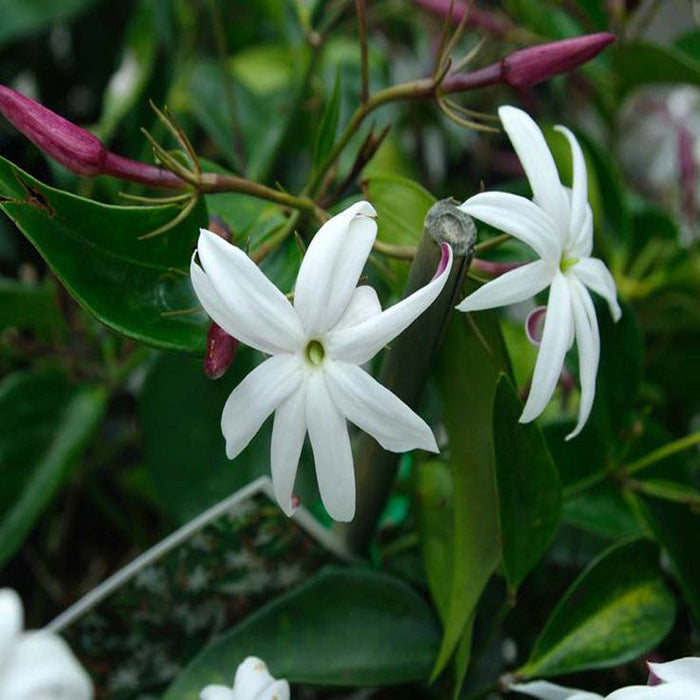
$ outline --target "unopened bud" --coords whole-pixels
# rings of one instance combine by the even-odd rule
[[[81,175],[96,175],[103,171],[106,149],[98,138],[86,130],[72,123],[31,99],[5,86],[0,85],[0,112],[21,132],[43,151],[71,171]]]
[[[159,187],[182,189],[187,184],[170,171],[123,157],[108,151],[97,137],[85,129],[74,124],[35,101],[5,86],[0,85],[0,113],[41,150],[73,173],[84,176],[107,174],[121,179]]]
[[[513,52],[497,63],[470,73],[460,73],[449,76],[443,81],[441,88],[444,93],[452,93],[501,83],[516,88],[523,88],[533,86],[556,75],[570,71],[592,59],[615,40],[615,35],[605,32],[601,32],[574,38],[557,41],[530,47]]]
[[[215,234],[227,242],[231,242],[232,238],[232,232],[228,225],[224,222],[222,218],[214,214],[210,216],[208,224],[208,230]]]
[[[204,369],[206,376],[213,380],[218,379],[224,375],[234,358],[238,344],[237,339],[231,336],[216,323],[212,322],[207,335],[206,346],[206,350],[204,362]]]

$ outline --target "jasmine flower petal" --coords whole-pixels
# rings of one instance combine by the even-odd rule
[[[611,315],[615,321],[618,321],[622,313],[617,298],[616,286],[613,278],[608,269],[602,261],[598,259],[589,257],[581,259],[573,266],[572,271],[582,283],[605,299],[609,306]]]

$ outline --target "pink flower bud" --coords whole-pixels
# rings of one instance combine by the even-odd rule
[[[36,102],[0,84],[0,112],[21,132],[39,148],[72,172],[82,175],[95,175],[102,172],[106,153],[106,149],[98,138],[86,130],[75,125]]]
[[[509,20],[486,10],[480,9],[463,2],[456,0],[452,8],[452,21],[456,24],[461,22],[467,12],[466,27],[477,28],[499,37],[503,37],[509,34],[513,27]],[[451,0],[414,0],[414,4],[441,16],[446,16],[450,11]]]
[[[606,32],[601,32],[570,39],[557,41],[530,47],[513,52],[499,62],[470,73],[460,73],[446,77],[442,85],[443,92],[452,93],[500,83],[515,88],[523,88],[535,85],[556,75],[570,71],[593,58],[615,40],[615,36]]]
[[[234,358],[237,349],[238,343],[237,339],[231,336],[219,326],[212,321],[207,335],[204,368],[205,374],[211,379],[218,379],[224,375]]]
[[[108,151],[100,140],[90,132],[74,124],[35,101],[5,86],[0,85],[0,113],[41,150],[72,172],[84,176],[107,174],[121,179],[159,187],[172,188],[182,188],[187,185],[174,174],[161,168],[131,160]]]

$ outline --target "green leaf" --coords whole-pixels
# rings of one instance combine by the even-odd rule
[[[376,686],[422,681],[427,678],[439,641],[438,626],[427,603],[412,589],[400,580],[373,571],[330,568],[324,570],[308,583],[262,608],[203,650],[164,695],[164,700],[196,697],[204,685],[212,683],[231,684],[238,664],[252,652],[265,659],[273,675],[295,682],[329,686]]]
[[[496,315],[492,311],[468,316],[454,315],[450,323],[436,363],[438,388],[449,444],[454,500],[453,542],[454,562],[449,590],[449,605],[441,648],[433,672],[433,679],[444,669],[464,634],[484,588],[499,561],[500,551],[494,471],[492,411],[497,381],[501,372],[509,370],[509,364]]]
[[[260,431],[240,456],[232,462],[226,457],[224,439],[221,432],[221,416],[225,402],[232,390],[255,365],[253,350],[240,346],[228,374],[216,381],[209,380],[205,375],[200,361],[181,355],[164,354],[157,358],[148,375],[141,394],[140,413],[146,463],[156,487],[162,507],[177,522],[184,523],[268,470],[270,431],[266,429]]]
[[[321,166],[334,144],[340,116],[341,94],[341,85],[340,70],[336,74],[332,95],[323,113],[319,127],[313,161],[315,169]]]
[[[519,420],[523,407],[508,376],[502,375],[498,383],[493,412],[496,485],[504,571],[507,582],[515,590],[545,552],[555,533],[561,516],[562,496],[558,474],[541,431],[536,423],[521,424]]]
[[[436,200],[430,193],[417,183],[407,178],[390,175],[374,174],[362,183],[365,195],[377,211],[378,240],[394,245],[417,246],[422,234],[423,225],[427,212]],[[390,282],[392,289],[399,295],[402,291],[407,280],[409,266],[407,262],[392,259],[387,261],[392,275]]]
[[[55,284],[48,278],[40,284],[31,285],[0,277],[0,331],[9,327],[13,327],[32,330],[43,336],[50,336],[64,330],[65,326],[57,304]]]
[[[66,20],[79,13],[97,4],[101,0],[63,0],[59,2],[52,0],[35,0],[20,2],[13,0],[0,0],[0,15],[3,19],[0,23],[0,45],[8,43],[47,28],[58,20]]]
[[[199,227],[206,225],[206,207],[202,201],[188,217],[167,232],[145,240],[138,239],[172,220],[181,211],[178,206],[130,207],[106,205],[69,194],[43,184],[4,159],[0,158],[0,207],[34,245],[59,279],[78,302],[110,328],[135,340],[159,347],[193,353],[203,353],[207,319],[203,312],[192,313],[199,305],[189,281],[189,261],[196,244]]]
[[[35,523],[68,476],[96,427],[100,423],[106,403],[106,393],[100,388],[85,386],[72,386],[62,377],[58,375],[23,372],[9,375],[0,385],[0,474],[0,565],[17,551]]]
[[[635,659],[659,643],[671,629],[675,614],[675,600],[664,585],[659,569],[657,548],[643,539],[617,545],[607,550],[589,565],[568,590],[550,617],[534,647],[529,660],[516,674],[522,678],[547,677],[587,669],[612,667]]]
[[[700,63],[687,54],[677,48],[640,40],[618,44],[613,54],[613,72],[618,76],[620,92],[624,94],[639,86],[658,83],[684,83],[700,85]]]
[[[700,515],[687,505],[649,496],[634,497],[639,512],[654,536],[668,554],[672,571],[679,583],[696,623],[700,623],[700,559],[697,554],[700,549]]]
[[[448,617],[454,553],[452,542],[454,519],[452,476],[449,465],[442,461],[433,460],[416,465],[414,473],[415,481],[414,495],[423,563],[431,595],[438,611],[441,620],[444,625]]]
[[[587,489],[576,496],[566,501],[563,512],[563,521],[579,529],[610,540],[618,541],[623,538],[636,537],[644,534],[634,514],[616,484],[606,481],[592,488]]]

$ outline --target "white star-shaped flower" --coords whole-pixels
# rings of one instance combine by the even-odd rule
[[[564,687],[543,680],[511,685],[511,689],[541,700],[697,700],[700,696],[700,657],[687,657],[664,663],[648,663],[655,685],[637,685],[621,688],[605,696],[580,690]]]
[[[47,631],[23,631],[23,613],[21,600],[15,591],[10,589],[0,589],[0,700],[91,700],[93,693],[92,682],[65,642],[59,636]]]
[[[375,438],[386,450],[402,452],[417,448],[438,452],[431,428],[405,404],[360,367],[413,322],[440,294],[452,266],[452,251],[445,243],[439,272],[431,282],[384,312],[372,287],[356,285],[376,237],[375,209],[367,202],[357,202],[325,223],[314,237],[305,254],[297,277],[293,306],[243,251],[206,230],[201,230],[197,251],[201,266],[192,259],[191,278],[196,294],[209,316],[230,335],[270,356],[237,385],[225,404],[221,422],[228,458],[233,459],[242,451],[270,414],[275,412],[271,445],[271,471],[276,498],[286,514],[294,512],[292,492],[303,441],[308,432],[313,453],[320,493],[328,513],[339,522],[353,519],[355,508],[355,487],[353,461],[346,420],[351,422]]]
[[[542,412],[553,394],[568,350],[576,337],[580,367],[581,397],[577,424],[567,439],[577,436],[584,426],[592,408],[600,350],[598,323],[589,289],[606,299],[615,322],[621,317],[614,280],[603,262],[591,256],[593,241],[592,213],[587,200],[587,171],[582,151],[574,135],[563,126],[556,127],[568,140],[573,158],[573,187],[569,189],[561,184],[556,166],[542,133],[535,123],[525,112],[510,106],[499,108],[499,116],[527,175],[533,192],[533,200],[504,192],[484,192],[470,198],[459,207],[473,217],[505,232],[527,244],[540,256],[539,260],[525,264],[489,282],[463,300],[457,308],[462,311],[476,311],[523,301],[550,287],[544,330],[533,376],[531,389],[520,420],[526,422],[532,421]]]
[[[200,692],[200,700],[290,700],[290,689],[287,680],[275,680],[271,675],[266,665],[261,659],[254,657],[247,657],[239,666],[235,675],[233,689],[219,685],[209,685]]]

